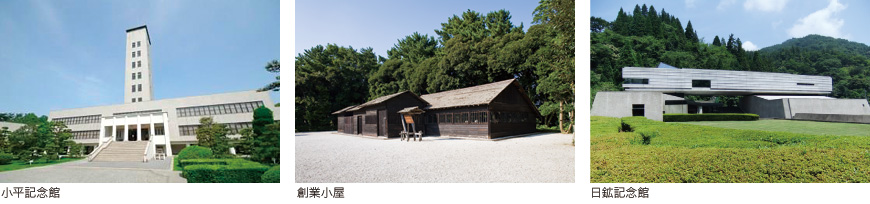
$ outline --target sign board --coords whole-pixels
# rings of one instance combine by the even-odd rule
[[[405,122],[411,124],[409,123],[414,123],[414,121],[412,115],[403,115],[404,117]]]

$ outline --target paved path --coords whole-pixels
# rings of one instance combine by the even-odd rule
[[[425,137],[423,142],[407,142],[396,139],[387,140],[367,138],[337,133],[333,131],[300,133],[295,136],[296,165],[295,178],[298,183],[393,183],[414,182],[437,183],[496,182],[506,183],[523,182],[555,182],[574,183],[574,146],[571,145],[573,135],[549,133],[545,133],[496,141],[488,141],[434,137]]]
[[[171,171],[172,165],[171,159],[167,157],[167,160],[154,160],[147,163],[139,162],[89,162],[85,159],[77,161],[69,162],[53,165],[2,172],[0,172],[0,183],[186,183],[186,179],[180,177],[180,171]]]

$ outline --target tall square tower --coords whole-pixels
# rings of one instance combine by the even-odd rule
[[[152,83],[152,74],[150,52],[150,37],[146,25],[137,27],[126,30],[126,53],[124,69],[125,71],[125,84],[124,88],[125,92],[124,97],[125,103],[135,103],[153,100]]]

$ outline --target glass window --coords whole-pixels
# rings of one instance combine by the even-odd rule
[[[142,102],[142,98],[140,96],[138,99],[138,102]]]
[[[137,75],[138,79],[141,79],[141,72],[138,72]]]
[[[134,59],[136,57],[136,53],[135,52],[131,52],[131,55]]]
[[[141,41],[137,41],[137,43],[136,41],[137,47],[141,47]]]
[[[633,104],[632,107],[632,116],[645,116],[644,111],[644,104]]]
[[[132,75],[132,80],[135,80],[136,78],[136,74],[135,73],[131,73]]]
[[[137,61],[137,67],[141,67],[141,61]]]
[[[711,81],[709,80],[692,80],[692,87],[710,88],[711,86]]]
[[[141,84],[138,84],[137,87],[138,87],[138,91],[142,91],[141,86]]]
[[[141,51],[137,51],[136,55],[140,57],[141,57]]]
[[[136,92],[136,88],[135,85],[132,85],[132,92]]]
[[[133,100],[131,102],[135,103],[136,101],[136,99],[134,98],[130,99]]]
[[[136,47],[136,43],[134,41],[131,46],[131,48],[135,48]]]
[[[136,68],[136,63],[134,62],[130,62],[132,63],[131,68]]]
[[[626,84],[649,84],[649,80],[644,78],[625,78],[623,83]]]

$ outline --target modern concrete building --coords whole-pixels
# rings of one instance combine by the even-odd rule
[[[667,68],[624,67],[622,73],[624,80],[623,86],[624,92],[597,92],[590,115],[617,117],[642,116],[661,121],[665,113],[741,112],[758,114],[761,118],[771,118],[792,119],[798,114],[870,115],[870,107],[865,99],[838,99],[826,97],[832,92],[832,77],[744,71]],[[743,96],[737,107],[726,108],[714,101],[699,101],[685,100],[684,95],[716,96],[720,95],[733,96]]]
[[[272,110],[276,121],[280,119],[279,108],[274,106],[268,92],[246,91],[168,99],[154,100],[152,89],[152,76],[150,56],[150,39],[146,25],[127,30],[125,74],[125,96],[123,104],[50,111],[49,119],[53,121],[63,121],[72,131],[74,141],[83,145],[91,161],[146,161],[164,154],[176,154],[185,147],[197,143],[196,132],[201,117],[212,117],[215,123],[226,124],[230,131],[230,137],[239,137],[239,130],[247,127],[251,127],[254,109],[264,106]]]

